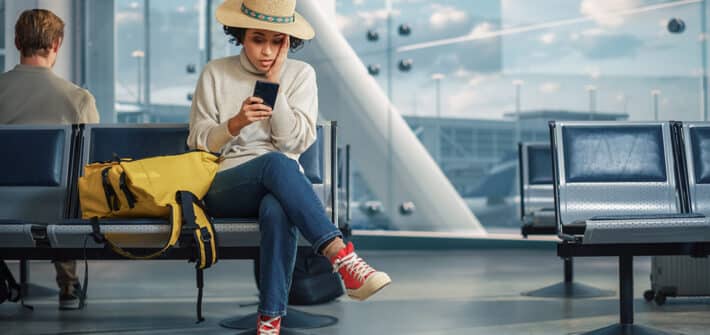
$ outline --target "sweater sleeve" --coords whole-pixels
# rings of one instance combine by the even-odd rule
[[[318,107],[317,88],[315,72],[311,66],[307,66],[298,76],[294,85],[294,90],[287,96],[282,93],[278,93],[271,120],[271,135],[273,143],[280,151],[295,154],[300,154],[307,150],[310,145],[316,140],[316,122],[318,115]]]
[[[189,148],[193,150],[196,149],[214,152],[220,152],[225,145],[234,138],[228,129],[228,119],[220,124],[218,120],[218,110],[215,99],[216,93],[215,79],[213,75],[207,66],[199,78],[193,97],[190,115],[190,130],[187,142]]]

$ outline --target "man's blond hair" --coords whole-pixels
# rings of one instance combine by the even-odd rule
[[[23,57],[30,57],[36,55],[46,57],[55,42],[61,42],[64,36],[64,23],[59,17],[49,10],[41,9],[25,10],[19,17],[15,26],[15,42],[16,46],[21,53]]]

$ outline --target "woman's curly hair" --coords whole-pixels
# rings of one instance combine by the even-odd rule
[[[230,37],[229,41],[233,43],[238,46],[243,44],[246,32],[246,28],[234,27],[224,25],[223,28],[224,33]],[[304,46],[304,42],[302,39],[290,36],[290,49],[292,52],[297,50]]]

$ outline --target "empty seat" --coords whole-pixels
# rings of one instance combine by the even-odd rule
[[[71,149],[73,141],[73,133],[72,126],[64,125],[49,126],[29,125],[1,125],[0,130],[0,155],[6,163],[0,165],[0,247],[36,247],[36,240],[44,240],[46,236],[45,228],[46,224],[56,223],[67,217],[68,178],[71,162]]]
[[[552,179],[552,160],[550,147],[549,143],[521,143],[519,148],[520,180],[520,201],[521,219],[523,223],[523,235],[534,234],[556,234],[556,224],[554,210],[554,201]]]
[[[693,213],[700,213],[706,216],[710,215],[710,123],[706,122],[696,122],[694,123],[683,123],[683,144],[686,164],[684,173],[688,182],[687,186],[689,207],[689,211]]]
[[[680,193],[675,173],[676,169],[669,123],[558,122],[553,125],[553,136],[554,154],[557,183],[556,195],[559,205],[556,209],[559,223],[564,239],[583,234],[582,240],[584,244],[691,242],[708,240],[708,222],[703,216],[682,214]]]

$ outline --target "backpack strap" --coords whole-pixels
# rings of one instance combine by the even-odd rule
[[[192,241],[180,241],[188,245],[192,244],[195,248],[196,253],[194,258],[197,269],[205,269],[216,263],[218,259],[217,252],[217,242],[213,223],[210,217],[206,213],[203,203],[193,194],[187,191],[178,191],[176,194],[176,200],[181,208],[182,224],[182,235],[184,240],[188,236],[192,236]]]
[[[181,230],[181,215],[180,206],[174,204],[170,204],[171,211],[170,220],[171,230],[168,241],[157,251],[146,255],[136,255],[125,250],[110,240],[105,234],[100,231],[100,221],[98,217],[94,217],[90,219],[92,227],[92,231],[91,235],[97,243],[104,243],[110,247],[113,251],[122,256],[129,259],[142,260],[147,260],[156,258],[162,255],[178,243]]]
[[[4,260],[0,259],[0,281],[3,281],[7,283],[7,300],[11,302],[16,302],[20,301],[21,305],[30,310],[34,310],[33,306],[25,304],[21,286],[22,285],[18,284],[9,268],[7,266]]]
[[[176,200],[180,206],[182,215],[182,230],[181,245],[191,245],[195,251],[195,255],[192,257],[196,264],[196,281],[198,292],[196,307],[197,311],[197,323],[204,321],[202,314],[202,302],[204,282],[203,270],[209,267],[217,262],[217,241],[215,237],[213,222],[206,213],[204,205],[193,193],[186,191],[178,191],[176,194]]]

